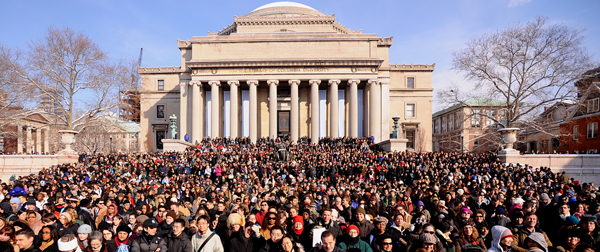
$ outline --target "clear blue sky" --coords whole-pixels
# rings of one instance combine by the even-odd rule
[[[451,70],[451,53],[464,47],[467,41],[516,23],[532,21],[537,16],[547,16],[550,23],[563,23],[571,27],[585,29],[585,44],[596,61],[600,61],[600,1],[594,0],[411,0],[366,1],[362,0],[331,1],[327,0],[303,0],[298,2],[310,6],[325,14],[335,14],[338,22],[353,30],[363,29],[363,33],[374,33],[381,37],[395,36],[390,53],[390,63],[409,64],[436,63],[436,69],[433,73],[433,87],[438,90],[451,82],[463,84],[462,75]],[[234,15],[241,16],[260,6],[274,1],[267,0],[253,1],[199,1],[168,0],[156,1],[111,0],[17,1],[0,1],[0,19],[0,43],[6,46],[26,48],[31,40],[41,38],[49,25],[61,28],[67,26],[87,34],[102,48],[110,53],[112,57],[138,58],[140,48],[144,48],[142,66],[180,66],[180,57],[176,39],[188,39],[220,30],[233,22]],[[443,105],[436,103],[434,112]]]

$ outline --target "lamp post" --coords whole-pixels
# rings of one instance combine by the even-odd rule
[[[461,145],[461,153],[464,153],[464,131],[461,131],[460,138],[461,136],[461,143],[460,141]]]
[[[110,151],[108,152],[112,154],[112,136],[109,137],[110,143],[109,141],[110,147]]]

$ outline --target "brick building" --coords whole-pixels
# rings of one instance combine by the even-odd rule
[[[600,67],[591,70],[585,73],[585,77],[575,83],[578,93],[579,101],[571,110],[567,121],[560,126],[562,134],[560,151],[572,153],[592,153],[597,154],[600,147],[600,140],[598,137],[598,125],[600,122]]]

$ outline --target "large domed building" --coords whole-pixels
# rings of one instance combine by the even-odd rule
[[[138,69],[142,77],[140,147],[142,151],[159,151],[164,148],[162,139],[170,137],[169,115],[177,116],[177,138],[185,141],[185,133],[189,134],[189,143],[208,137],[248,137],[253,141],[262,137],[288,136],[295,141],[305,136],[315,143],[322,137],[351,137],[372,136],[377,143],[389,139],[393,124],[392,117],[399,116],[400,137],[408,139],[407,148],[419,151],[431,151],[431,129],[432,99],[431,76],[436,64],[389,64],[389,53],[393,39],[350,29],[335,21],[335,15],[328,15],[300,3],[278,2],[262,6],[243,16],[235,16],[233,23],[220,31],[203,36],[195,36],[188,40],[177,40],[181,54],[181,67],[146,67]]]

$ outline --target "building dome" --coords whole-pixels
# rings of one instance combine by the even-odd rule
[[[291,16],[289,17],[298,16],[323,16],[324,14],[309,6],[302,4],[294,2],[276,2],[264,5],[257,8],[245,16],[250,17],[258,17],[281,16]]]

